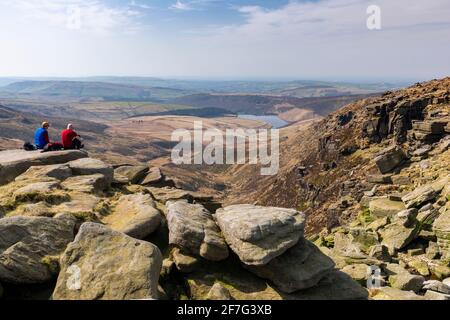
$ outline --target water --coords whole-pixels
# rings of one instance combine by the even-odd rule
[[[269,124],[273,127],[271,128],[277,129],[285,126],[289,124],[289,123],[283,120],[277,116],[275,115],[264,115],[260,116],[256,115],[243,115],[241,114],[237,116],[240,118],[264,122]]]

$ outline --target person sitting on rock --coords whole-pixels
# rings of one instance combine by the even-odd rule
[[[85,146],[82,144],[82,140],[81,138],[74,130],[74,128],[72,124],[68,124],[67,129],[62,131],[61,133],[61,137],[63,145],[65,150],[71,150],[75,149],[78,150],[83,148]]]
[[[34,143],[37,149],[43,150],[44,149],[46,145],[50,143],[48,131],[49,126],[50,126],[48,122],[43,122],[40,128],[36,130],[34,137]]]
[[[37,129],[35,133],[35,143],[36,149],[41,150],[43,150],[40,152],[57,151],[61,150],[63,149],[63,145],[59,142],[50,142],[48,131],[50,124],[46,121],[42,123],[41,128]]]

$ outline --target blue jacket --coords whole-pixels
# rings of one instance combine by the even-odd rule
[[[49,142],[48,133],[44,128],[39,128],[35,133],[34,139],[35,141],[34,143],[38,149],[43,149],[48,142]]]

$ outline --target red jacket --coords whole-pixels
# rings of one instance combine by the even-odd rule
[[[73,144],[72,142],[75,137],[79,135],[75,132],[76,131],[69,129],[65,129],[67,130],[62,131],[61,136],[62,143],[64,147],[64,149],[69,149],[73,148]]]

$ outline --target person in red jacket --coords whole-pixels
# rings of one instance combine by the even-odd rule
[[[72,124],[68,124],[67,129],[62,131],[61,136],[62,142],[65,150],[78,149],[80,149],[84,147],[82,144],[82,140],[80,136],[75,132]]]

